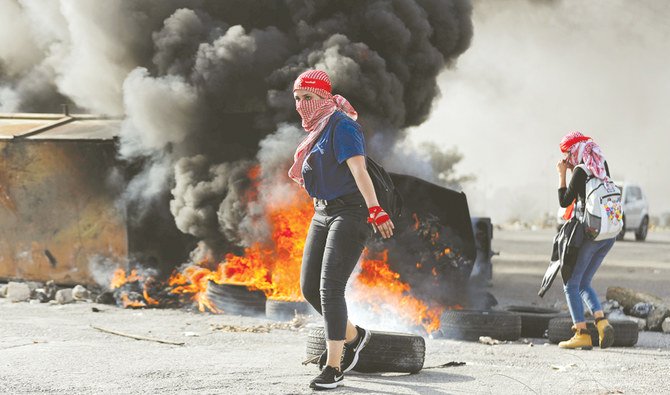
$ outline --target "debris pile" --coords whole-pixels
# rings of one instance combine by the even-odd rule
[[[605,312],[610,318],[627,319],[638,323],[640,330],[659,331],[670,333],[670,305],[660,298],[654,295],[638,292],[631,289],[619,287],[608,287],[606,294],[607,301],[603,306]]]
[[[45,283],[33,282],[10,282],[6,284],[0,284],[0,298],[6,298],[13,302],[47,303],[54,304],[66,304],[73,303],[77,301],[92,302],[93,298],[93,293],[85,287],[81,285],[77,285],[72,288],[62,288],[58,286],[51,280]]]

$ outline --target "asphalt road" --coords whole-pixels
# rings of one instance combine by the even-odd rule
[[[318,372],[314,365],[304,366],[306,332],[274,329],[267,333],[234,332],[218,329],[223,325],[244,328],[269,324],[266,319],[225,315],[213,315],[174,310],[129,310],[82,302],[63,306],[43,304],[15,303],[0,298],[0,394],[74,393],[79,394],[288,394],[311,393],[307,384]],[[533,339],[492,346],[477,343],[427,338],[425,369],[418,374],[347,374],[344,386],[332,393],[390,394],[553,394],[670,393],[667,371],[670,354],[670,335],[644,332],[636,347],[586,351],[561,350],[542,339]],[[544,300],[534,296],[546,262],[551,236],[551,232],[497,231],[493,246],[502,253],[495,259],[493,292],[501,303],[533,303],[552,304],[563,300],[557,285]],[[649,243],[619,242],[596,279],[596,286],[603,294],[607,285],[627,286],[668,297],[670,233],[651,234]],[[138,335],[185,343],[174,345],[135,340],[97,331],[92,326]],[[451,361],[465,362],[464,367],[434,368]]]
[[[538,297],[537,292],[541,281],[549,262],[554,232],[549,230],[528,231],[494,230],[493,250],[501,253],[493,258],[493,285],[490,290],[499,300],[501,304],[531,303],[546,306],[565,306],[565,302],[560,275],[543,298]],[[614,286],[628,287],[643,292],[651,293],[670,300],[670,232],[650,232],[645,242],[635,242],[633,234],[627,234],[623,241],[617,241],[593,279],[593,284],[600,297],[604,300],[607,287]]]

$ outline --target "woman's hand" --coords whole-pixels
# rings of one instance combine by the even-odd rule
[[[565,160],[564,159],[560,159],[562,160],[559,160],[556,166],[557,172],[558,170],[559,175],[565,176],[568,166]]]
[[[390,238],[393,234],[394,225],[392,221],[386,212],[379,206],[369,208],[369,215],[368,222],[372,224],[374,232],[379,232],[384,239]]]

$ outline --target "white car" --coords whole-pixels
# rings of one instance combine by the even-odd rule
[[[615,182],[622,192],[624,228],[616,239],[622,240],[627,232],[635,232],[635,238],[639,241],[644,241],[647,235],[649,222],[648,202],[640,187],[638,185],[626,182]],[[557,227],[559,230],[565,222],[563,218],[565,208],[559,207],[556,215]]]
[[[635,240],[642,241],[646,240],[649,224],[649,211],[648,202],[639,185],[625,182],[621,183],[617,182],[616,184],[621,187],[623,185],[622,191],[624,228],[617,239],[622,240],[626,232],[635,231]]]

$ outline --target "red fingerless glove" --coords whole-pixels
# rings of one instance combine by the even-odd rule
[[[369,216],[367,222],[370,223],[374,223],[378,226],[386,222],[390,219],[389,215],[379,206],[374,206],[369,208]]]

